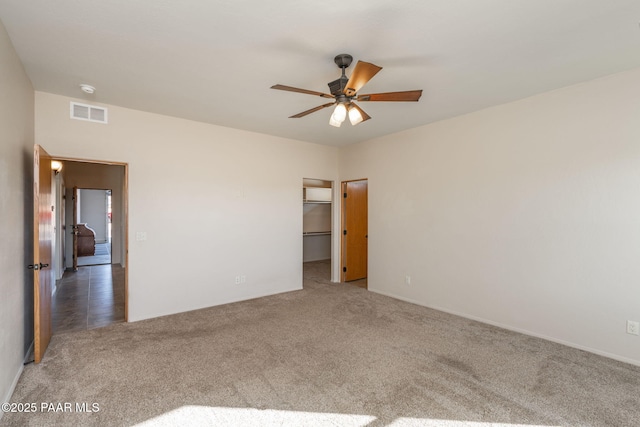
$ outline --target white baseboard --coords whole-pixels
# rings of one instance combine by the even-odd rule
[[[24,369],[24,364],[30,361],[28,359],[32,351],[34,343],[32,342],[30,346],[23,359],[23,363],[20,366],[9,389],[7,393],[3,398],[2,403],[10,402],[10,400],[13,394]],[[2,418],[4,413],[4,412],[0,411],[0,422]]]
[[[631,359],[626,357],[573,343],[545,335],[518,328],[508,325],[482,318],[436,306],[425,304],[418,301],[393,294],[394,293],[385,292],[369,288],[369,291],[373,292],[396,299],[457,316],[487,324],[526,335],[531,336],[567,346],[595,354],[615,360],[637,366],[640,366],[640,360]]]

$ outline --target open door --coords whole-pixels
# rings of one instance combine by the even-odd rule
[[[349,181],[343,183],[343,238],[342,253],[343,281],[352,281],[367,278],[368,252],[368,185],[367,180],[359,180],[357,181]]]
[[[35,363],[39,363],[42,359],[52,336],[52,317],[51,310],[53,277],[52,258],[54,217],[52,198],[52,178],[51,157],[40,145],[35,145],[34,150],[34,253],[33,264],[28,267],[34,270],[34,355]]]

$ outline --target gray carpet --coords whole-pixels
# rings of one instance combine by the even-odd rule
[[[39,410],[32,414],[6,413],[0,423],[9,426],[93,425],[100,426],[220,425],[441,426],[535,425],[554,426],[640,426],[640,368],[595,355],[378,295],[354,286],[328,283],[319,265],[306,266],[304,290],[140,322],[54,336],[43,363],[26,367],[11,402],[35,402]],[[72,403],[74,412],[42,412],[41,402]],[[75,403],[98,404],[98,413],[76,413]]]

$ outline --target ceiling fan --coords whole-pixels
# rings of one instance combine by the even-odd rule
[[[371,118],[368,114],[361,109],[354,101],[386,101],[417,102],[422,94],[422,90],[368,94],[359,95],[357,92],[373,77],[383,68],[370,63],[358,61],[349,79],[345,73],[346,68],[352,63],[353,57],[348,54],[339,54],[334,58],[334,62],[342,71],[342,77],[328,84],[331,94],[324,93],[277,84],[270,88],[274,89],[309,94],[331,99],[335,101],[301,112],[288,118],[300,118],[312,113],[331,106],[336,106],[328,124],[339,128],[348,114],[351,124],[356,125]]]

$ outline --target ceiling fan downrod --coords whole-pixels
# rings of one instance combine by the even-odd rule
[[[342,73],[341,77],[336,80],[329,83],[328,84],[331,94],[337,97],[344,95],[344,89],[345,89],[349,79],[346,75],[346,68],[349,67],[352,62],[353,58],[350,54],[338,54],[333,60],[340,69],[341,67]]]

